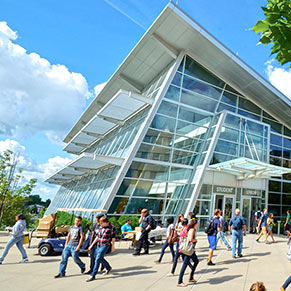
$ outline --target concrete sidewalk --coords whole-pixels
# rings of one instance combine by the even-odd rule
[[[251,284],[256,281],[263,281],[269,291],[276,291],[290,274],[290,262],[286,259],[287,245],[287,239],[282,237],[277,238],[278,242],[274,244],[255,243],[255,235],[247,235],[244,242],[243,258],[233,259],[230,251],[226,251],[220,242],[213,261],[217,266],[207,267],[206,262],[208,252],[206,236],[198,237],[197,254],[200,261],[195,276],[197,284],[181,288],[176,287],[178,276],[181,266],[181,262],[177,265],[176,276],[168,278],[166,274],[170,272],[172,265],[168,264],[171,259],[169,251],[165,254],[162,264],[157,265],[152,262],[157,259],[162,245],[150,249],[150,255],[145,255],[138,257],[133,257],[124,243],[117,243],[117,252],[106,257],[114,269],[107,277],[97,276],[97,280],[88,283],[84,281],[89,275],[81,275],[80,271],[70,258],[67,270],[67,277],[62,279],[54,279],[53,276],[57,274],[60,260],[60,256],[41,257],[37,253],[37,249],[27,249],[30,263],[19,265],[20,255],[16,247],[12,248],[5,261],[0,267],[0,291],[43,291],[88,290],[109,291],[126,290],[130,291],[143,290],[198,290],[216,291],[229,290],[249,290]],[[8,238],[7,236],[0,236],[0,250],[1,254]],[[89,268],[89,257],[80,257],[85,263]],[[189,275],[189,269],[187,269],[183,283],[187,283]]]

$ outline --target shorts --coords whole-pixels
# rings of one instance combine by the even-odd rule
[[[208,236],[209,248],[210,249],[214,250],[216,249],[217,241],[217,237],[215,236]]]

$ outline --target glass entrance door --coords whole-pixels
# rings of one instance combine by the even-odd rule
[[[214,209],[219,209],[221,210],[226,221],[228,222],[231,218],[233,214],[234,210],[234,196],[229,196],[217,194],[215,196],[215,200]]]
[[[224,196],[224,205],[223,214],[226,222],[228,222],[232,217],[234,211],[233,207],[234,209],[234,197],[232,196]]]
[[[250,228],[250,224],[251,210],[251,199],[249,198],[243,198],[242,201],[242,215],[244,218],[246,222],[247,229],[249,232]]]

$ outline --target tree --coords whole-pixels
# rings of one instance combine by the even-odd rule
[[[3,224],[12,225],[15,221],[15,216],[21,212],[26,213],[25,206],[29,195],[32,191],[36,184],[36,179],[32,179],[27,183],[20,185],[21,180],[22,176],[22,170],[17,168],[18,156],[11,151],[8,150],[0,154],[0,226]]]
[[[272,43],[271,55],[276,54],[276,58],[281,65],[291,62],[291,0],[267,0],[269,3],[262,7],[264,14],[266,18],[264,20],[260,20],[254,25],[253,30],[260,35],[261,35],[260,42],[265,45]],[[289,67],[291,68],[291,64]]]

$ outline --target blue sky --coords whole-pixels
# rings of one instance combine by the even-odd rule
[[[61,141],[65,134],[71,128],[87,105],[92,101],[95,86],[107,81],[135,45],[169,1],[161,0],[89,0],[85,1],[67,0],[33,1],[1,0],[0,23],[2,22],[2,36],[5,42],[1,49],[1,26],[0,27],[0,48],[2,52],[0,75],[5,81],[0,82],[0,97],[4,105],[2,115],[0,110],[0,150],[10,147],[23,155],[23,168],[27,167],[28,177],[36,175],[41,182],[35,192],[45,198],[50,197],[55,193],[56,187],[48,186],[42,182],[45,175],[68,161],[71,156],[63,152]],[[290,81],[290,72],[285,68],[280,68],[276,63],[266,64],[270,59],[270,48],[257,44],[259,37],[250,29],[258,20],[263,18],[261,7],[267,1],[239,0],[234,1],[224,0],[203,1],[199,0],[178,0],[179,6],[252,67],[288,95],[291,88],[279,82],[283,77]],[[11,50],[11,42],[17,49]],[[22,51],[19,46],[27,50]]]

